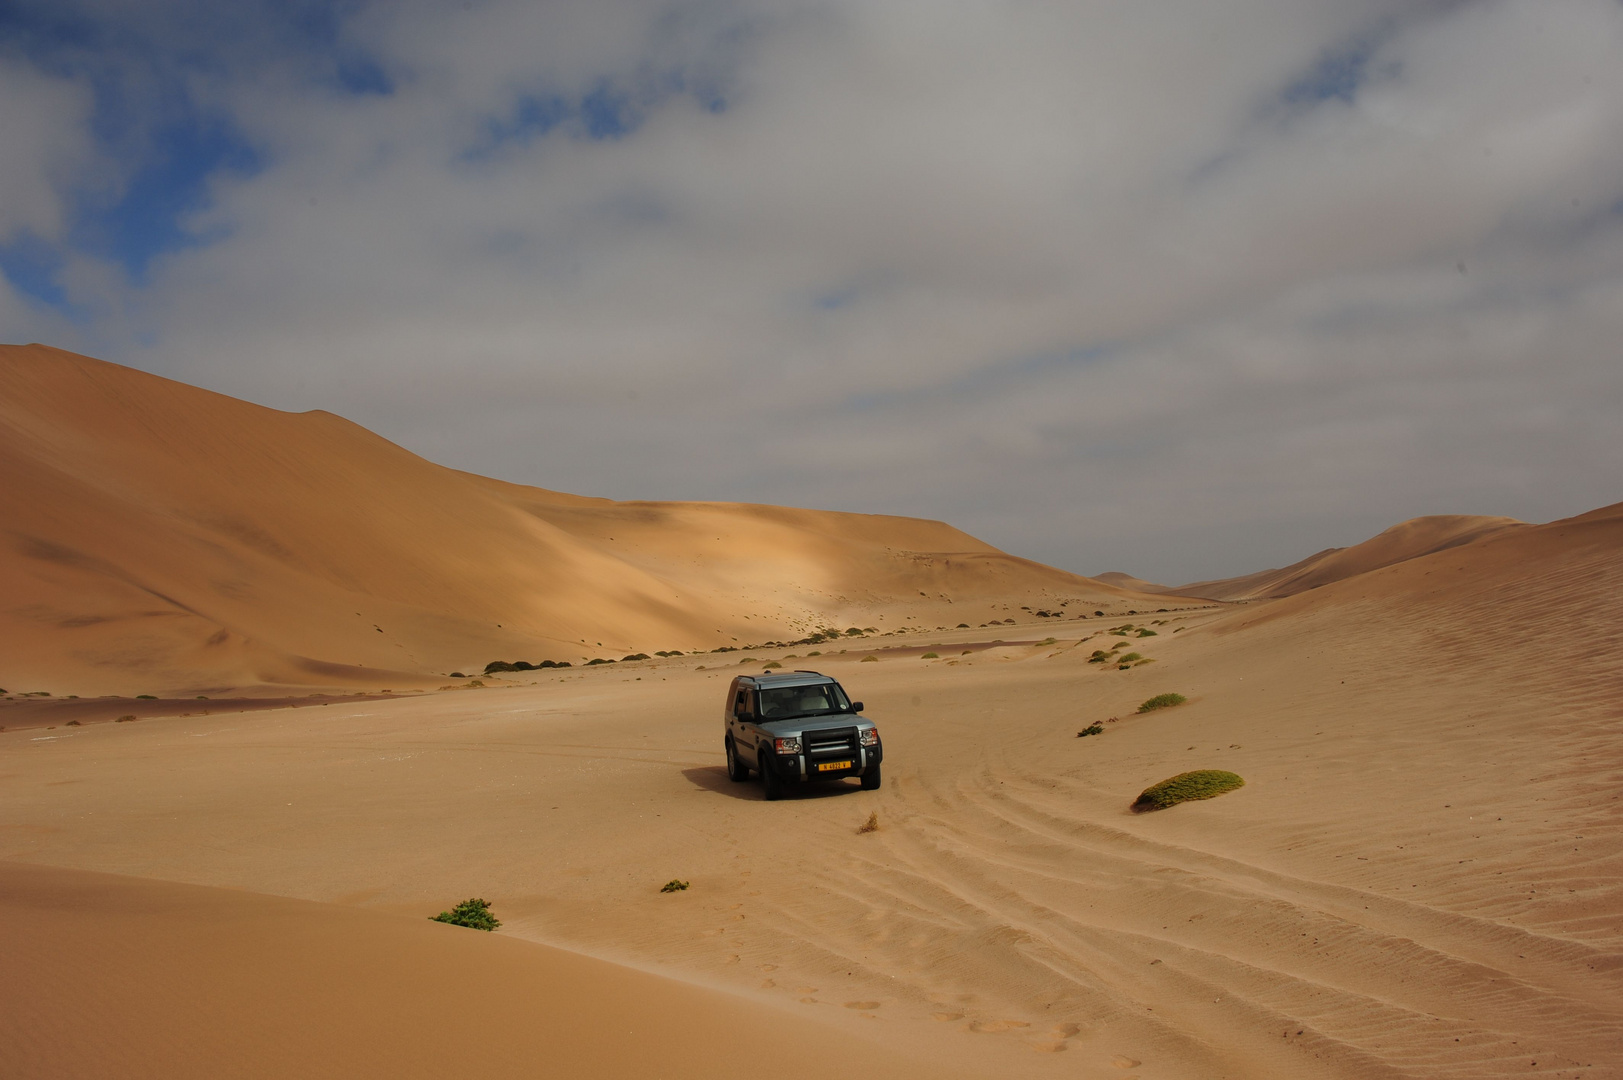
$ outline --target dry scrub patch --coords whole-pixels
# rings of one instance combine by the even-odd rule
[[[1131,806],[1136,813],[1165,809],[1181,802],[1209,799],[1244,786],[1245,781],[1235,773],[1221,770],[1196,770],[1177,775],[1147,788]]]

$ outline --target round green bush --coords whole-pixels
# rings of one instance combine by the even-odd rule
[[[462,902],[449,911],[444,911],[430,918],[432,920],[485,931],[492,931],[502,924],[496,919],[488,902],[481,898],[473,898]]]
[[[1131,807],[1136,813],[1165,809],[1181,802],[1208,799],[1244,786],[1245,781],[1235,773],[1221,770],[1197,770],[1179,774],[1145,789]]]
[[[1177,693],[1163,693],[1146,700],[1137,709],[1137,713],[1144,713],[1158,709],[1170,707],[1182,704],[1188,701],[1186,697]],[[1138,654],[1130,654],[1122,658],[1123,660],[1138,659]]]

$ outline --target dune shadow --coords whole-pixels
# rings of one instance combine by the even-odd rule
[[[764,794],[757,773],[752,772],[750,781],[734,782],[728,778],[725,766],[696,766],[682,769],[682,773],[695,787],[746,801],[764,801]],[[838,780],[813,783],[793,783],[785,786],[784,801],[836,797],[848,793],[855,793],[861,790],[859,785]]]

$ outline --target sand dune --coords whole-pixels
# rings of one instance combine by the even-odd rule
[[[402,1078],[559,1076],[757,1077],[767,1065],[774,1076],[827,1077],[831,1046],[840,1047],[839,1058],[886,1076],[934,1076],[873,1042],[805,1020],[785,1029],[776,1010],[730,996],[543,946],[415,919],[253,894],[0,862],[0,1074],[14,1080],[261,1077]]]
[[[1353,547],[1325,549],[1286,567],[1260,571],[1238,577],[1197,582],[1179,586],[1163,586],[1117,572],[1096,575],[1095,580],[1139,592],[1208,598],[1223,601],[1240,601],[1289,596],[1393,564],[1467,544],[1527,524],[1511,518],[1468,515],[1432,515],[1404,521]]]
[[[1013,557],[937,521],[727,504],[617,503],[501,483],[433,465],[335,415],[282,413],[89,358],[35,345],[0,347],[0,499],[8,509],[0,544],[0,685],[11,691],[93,694],[217,693],[242,687],[424,687],[493,659],[570,660],[796,639],[821,628],[977,625],[1026,607],[1123,610],[1147,605],[1148,597]]]
[[[991,648],[982,629],[925,636],[939,656],[838,652],[809,661],[845,680],[886,734],[885,788],[831,789],[773,804],[724,778],[717,711],[732,657],[655,659],[502,688],[229,716],[0,734],[0,858],[271,893],[419,918],[469,894],[493,899],[509,936],[556,944],[714,988],[778,1012],[777,1031],[796,1032],[798,1019],[874,1036],[912,1062],[990,1077],[1599,1078],[1623,1076],[1623,744],[1616,736],[1623,689],[1623,504],[1567,521],[1517,528],[1278,600],[1236,609],[1141,616],[1123,638],[1094,623],[1017,625]],[[1247,786],[1214,800],[1136,816],[1127,807],[1147,784],[1195,767],[1235,770]],[[1154,662],[1125,669],[1087,661],[1117,641]],[[1135,704],[1165,690],[1187,694],[1187,705],[1138,716]],[[660,894],[669,877],[691,880],[689,892]],[[763,653],[802,665],[804,649]],[[877,811],[878,832],[855,828]]]

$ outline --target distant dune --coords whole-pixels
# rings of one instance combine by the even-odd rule
[[[1526,527],[1526,523],[1507,517],[1463,515],[1438,515],[1415,518],[1398,524],[1353,547],[1325,549],[1284,568],[1264,570],[1237,577],[1196,582],[1178,586],[1163,586],[1116,571],[1095,576],[1094,580],[1137,592],[1197,597],[1223,601],[1242,601],[1289,596],[1384,567],[1469,543],[1509,530]]]
[[[1011,556],[938,521],[721,503],[612,502],[503,483],[434,465],[342,418],[324,412],[284,413],[59,349],[0,345],[0,500],[8,510],[0,554],[0,679],[8,691],[101,694],[204,692],[263,685],[408,687],[426,685],[494,659],[573,662],[660,650],[690,651],[803,637],[822,628],[974,626],[1030,609],[1119,610],[1147,606],[1151,597]]]

